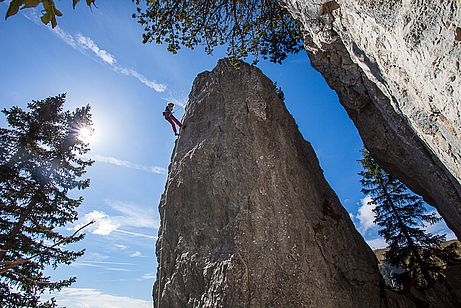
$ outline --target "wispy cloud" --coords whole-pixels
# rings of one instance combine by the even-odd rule
[[[177,106],[182,107],[180,108],[185,108],[188,102],[188,101],[187,97],[176,97],[171,94],[167,97],[162,97],[162,99],[168,102],[172,102],[173,103]]]
[[[367,230],[372,228],[376,226],[373,221],[374,221],[374,214],[373,210],[376,206],[376,205],[372,203],[372,200],[370,196],[366,196],[365,198],[361,199],[361,206],[358,210],[357,219],[359,220],[359,224],[358,228],[363,235]]]
[[[101,254],[102,253],[94,252],[90,252],[85,254],[86,259],[92,260],[94,262],[106,262],[108,261],[103,261],[110,258],[110,256]]]
[[[108,52],[99,48],[96,44],[91,38],[84,36],[81,34],[77,34],[76,39],[79,45],[85,49],[89,49],[90,50],[99,58],[110,65],[115,65],[116,61],[115,57]],[[72,37],[69,33],[63,33],[66,37],[68,36]],[[67,42],[67,38],[63,39]],[[60,32],[64,32],[60,29],[59,30]],[[57,36],[61,37],[61,34]]]
[[[82,259],[80,259],[76,262],[72,263],[71,266],[76,267],[86,267],[99,268],[110,271],[119,271],[130,272],[134,270],[127,268],[127,267],[136,265],[134,263],[120,262],[106,261],[106,258],[100,258],[99,253],[93,253],[87,256],[86,254]],[[106,257],[109,258],[109,256]]]
[[[78,49],[78,45],[76,41],[73,36],[68,33],[64,31],[58,26],[53,30],[54,34],[67,44],[76,49]]]
[[[164,92],[167,88],[166,84],[159,83],[153,80],[150,80],[142,74],[135,70],[118,64],[115,56],[108,51],[101,48],[89,37],[79,33],[75,35],[68,33],[58,26],[53,29],[50,26],[45,28],[49,30],[65,43],[77,50],[85,56],[96,56],[96,58],[109,66],[114,71],[127,76],[133,77],[146,86],[157,92]],[[38,25],[44,26],[40,20],[37,9],[31,9],[21,13],[29,20]],[[90,53],[86,52],[90,50]]]
[[[374,250],[387,247],[387,244],[384,238],[374,238],[376,239],[368,240],[365,242]]]
[[[121,250],[126,250],[128,247],[125,245],[117,244],[113,244],[113,246],[115,246],[117,248]]]
[[[137,265],[133,263],[121,262],[103,261],[102,261],[82,260],[82,262],[94,264],[112,265],[125,265],[132,266]]]
[[[145,76],[134,70],[129,68],[123,67],[116,65],[112,65],[112,67],[115,71],[127,76],[130,76],[135,78],[142,83],[150,88],[151,88],[157,92],[163,92],[166,90],[167,86],[148,79]]]
[[[442,220],[436,223],[431,225],[429,224],[425,224],[425,228],[424,226],[425,231],[435,235],[441,235],[445,234],[447,240],[456,239],[456,237],[454,233],[450,230],[446,224],[443,219]],[[433,211],[427,214],[434,214],[438,217],[441,218],[437,211]]]
[[[141,278],[145,280],[152,280],[156,278],[156,277],[155,273],[148,273],[144,274]]]
[[[122,160],[114,157],[109,156],[105,156],[94,154],[89,154],[91,155],[87,155],[87,157],[98,162],[100,162],[128,168],[147,172],[166,175],[167,173],[167,169],[163,167],[155,166],[147,166],[139,164],[134,163],[126,160]]]
[[[98,290],[89,288],[65,288],[60,291],[46,296],[49,297],[55,297],[58,305],[77,308],[116,308],[131,307],[148,308],[152,307],[151,302],[139,299],[121,296],[117,296],[104,293]]]
[[[124,220],[120,222],[122,226],[127,226],[141,228],[158,228],[158,221],[154,218],[155,214],[153,209],[149,207],[148,209],[141,207],[136,204],[129,202],[125,202],[117,200],[110,200],[106,199],[105,202],[114,210],[122,214],[123,219]]]
[[[118,229],[119,230],[115,230],[115,231],[123,233],[128,234],[135,236],[148,238],[153,239],[157,239],[157,237],[156,236],[148,235],[142,233],[134,232],[127,231]]]
[[[143,254],[139,251],[137,251],[133,252],[131,255],[130,253],[130,257],[141,257],[142,255]]]
[[[158,228],[158,222],[155,218],[155,215],[153,209],[146,209],[132,203],[119,201],[105,200],[106,204],[110,206],[112,210],[116,211],[117,215],[111,215],[99,210],[93,210],[85,215],[72,229],[77,229],[91,221],[95,220],[95,223],[88,227],[89,232],[96,235],[107,236],[114,232],[114,231],[127,234],[134,236],[155,239],[157,237],[142,233],[124,230],[124,228],[142,228],[149,229]]]
[[[134,270],[118,267],[114,267],[98,264],[93,263],[89,262],[75,262],[71,264],[70,265],[70,266],[75,267],[84,267],[101,268],[105,270],[111,271],[115,271],[130,272]]]

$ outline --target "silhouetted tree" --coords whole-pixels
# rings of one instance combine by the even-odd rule
[[[227,53],[231,60],[246,58],[249,54],[253,55],[256,62],[259,57],[278,63],[285,59],[289,53],[298,53],[302,48],[302,37],[299,24],[294,20],[286,9],[280,6],[277,0],[261,0],[239,1],[230,0],[216,1],[209,0],[201,1],[184,0],[180,1],[172,0],[159,0],[153,1],[133,0],[137,6],[137,14],[132,14],[144,28],[143,42],[167,43],[169,51],[175,53],[183,46],[193,49],[195,47],[200,45],[205,46],[205,51],[210,54],[214,48],[221,45],[228,44]]]
[[[459,255],[455,252],[456,246],[451,245],[443,249],[441,245],[445,240],[446,235],[434,235],[427,232],[422,228],[427,224],[433,224],[441,220],[433,213],[427,213],[422,198],[411,193],[407,187],[397,179],[383,170],[372,157],[368,151],[362,150],[363,157],[360,161],[364,169],[360,174],[363,193],[370,196],[375,207],[373,211],[375,215],[374,223],[381,227],[379,234],[384,237],[389,246],[389,250],[385,254],[385,259],[390,265],[406,269],[405,277],[413,282],[416,286],[427,287],[440,277],[445,266],[459,261]]]
[[[89,179],[80,179],[85,173],[85,168],[94,162],[84,159],[80,156],[89,150],[88,145],[79,138],[79,128],[91,128],[90,106],[79,108],[72,112],[63,110],[65,94],[39,101],[34,101],[28,104],[29,112],[17,107],[1,111],[6,115],[9,128],[0,128],[0,307],[52,307],[54,302],[40,303],[38,298],[46,290],[53,291],[68,286],[75,281],[75,276],[65,280],[53,282],[44,273],[45,266],[50,266],[55,270],[59,264],[69,264],[84,253],[84,250],[72,251],[62,248],[67,244],[81,240],[84,235],[60,235],[58,228],[73,222],[78,218],[76,209],[82,202],[83,198],[73,199],[67,195],[73,189],[84,189],[89,186]]]

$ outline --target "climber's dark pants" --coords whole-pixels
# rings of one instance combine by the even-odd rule
[[[168,118],[168,116],[165,116],[165,119],[170,123],[175,134],[177,133],[177,132],[176,128],[175,123],[181,128],[182,128],[182,125],[179,120],[176,119],[173,114],[170,114]]]

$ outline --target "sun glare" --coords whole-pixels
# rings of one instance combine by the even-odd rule
[[[87,127],[82,127],[79,129],[79,133],[78,138],[82,141],[86,143],[88,143],[93,140],[93,135],[94,137],[93,131],[91,128]]]

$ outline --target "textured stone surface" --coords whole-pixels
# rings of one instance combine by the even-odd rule
[[[330,1],[298,0],[280,0],[302,24],[305,32],[305,43],[312,65],[322,73],[330,86],[337,91],[341,102],[356,125],[366,146],[374,155],[381,165],[400,178],[430,203],[436,206],[448,224],[460,239],[461,233],[461,49],[461,2],[456,0],[439,1],[427,0],[344,0]]]
[[[390,293],[384,290],[374,255],[355,229],[347,213],[325,180],[312,147],[301,136],[294,121],[275,92],[272,82],[258,69],[243,63],[238,71],[222,59],[213,71],[200,74],[194,82],[184,120],[187,126],[178,139],[173,155],[165,191],[160,204],[161,224],[157,246],[158,267],[156,287],[154,291],[157,307],[413,307],[412,303]]]

